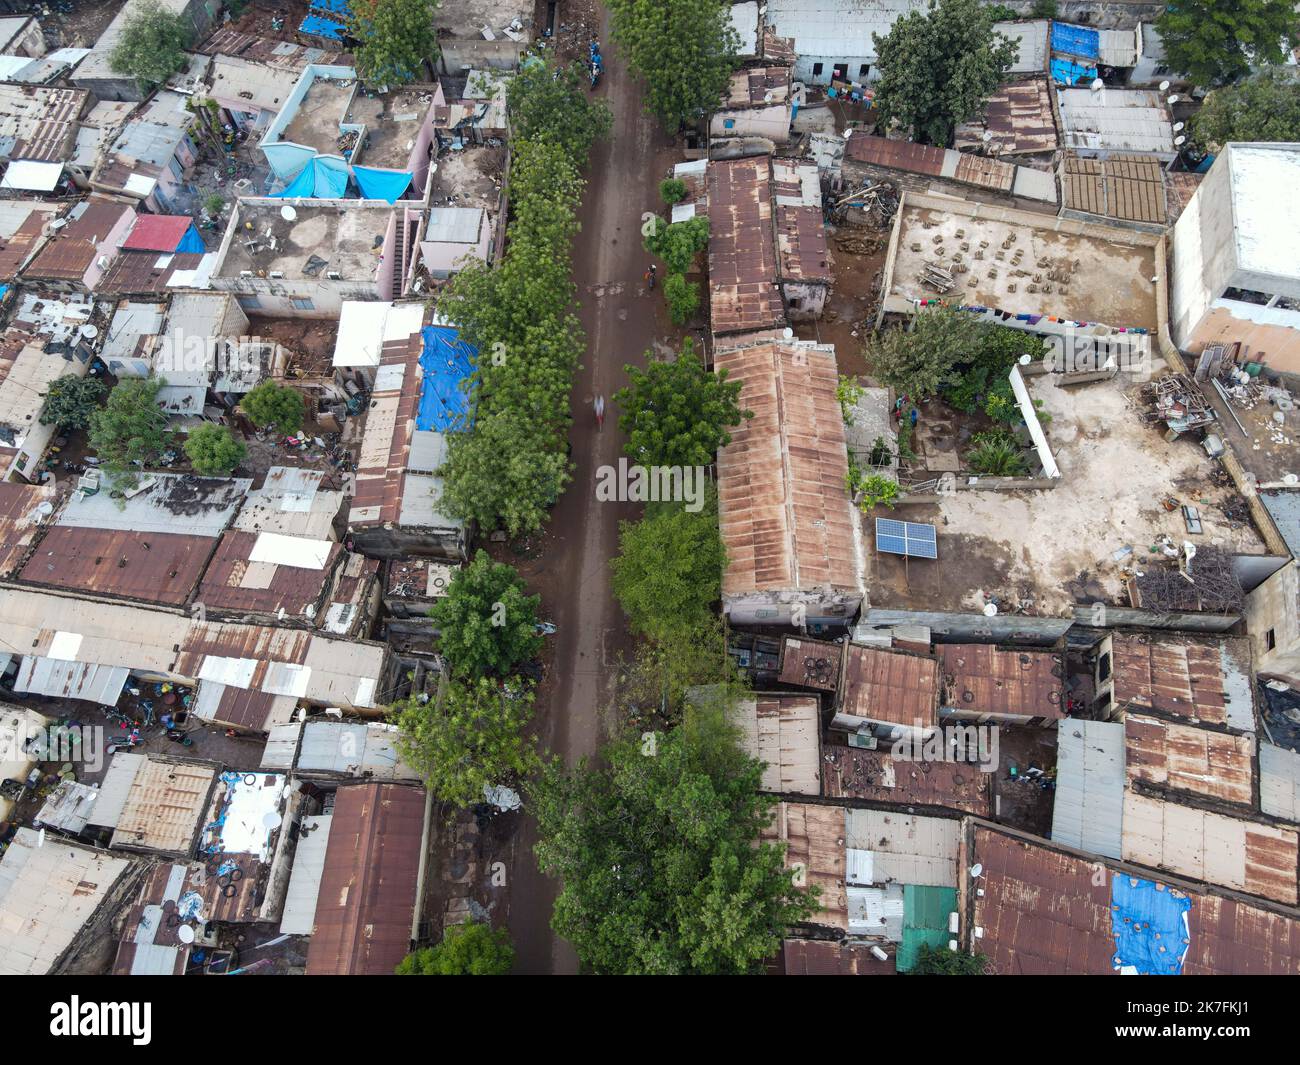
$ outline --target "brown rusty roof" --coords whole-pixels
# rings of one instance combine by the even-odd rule
[[[776,223],[779,276],[783,281],[830,283],[833,279],[829,251],[820,207],[780,205],[776,210]]]
[[[28,258],[41,247],[46,238],[44,230],[49,221],[55,216],[44,211],[33,210],[9,238],[0,237],[0,281],[7,282],[12,281]]]
[[[217,773],[215,766],[168,761],[147,757],[142,763],[129,789],[110,844],[115,847],[188,855],[207,809],[208,801]]]
[[[846,860],[845,841],[846,831],[845,812],[842,808],[801,803],[780,802],[775,808],[772,821],[760,834],[761,840],[786,843],[785,863],[787,868],[800,868],[804,872],[807,886],[820,886],[819,910],[811,916],[810,923],[848,930],[847,895],[845,881]]]
[[[1125,720],[1127,778],[1156,786],[1246,805],[1252,804],[1254,742],[1250,737],[1229,734],[1130,713]]]
[[[944,672],[944,705],[965,712],[1055,718],[1064,717],[1063,680],[1063,662],[1060,654],[1028,650],[1002,650],[985,644],[944,644],[936,646]]]
[[[95,262],[100,253],[99,247],[127,211],[133,213],[132,207],[101,201],[91,201],[79,217],[71,219],[41,250],[23,272],[24,278],[75,281],[80,279]],[[107,249],[105,255],[115,255],[115,249]]]
[[[985,102],[984,117],[961,125],[957,128],[954,145],[959,150],[987,150],[998,157],[1013,154],[1046,153],[1055,151],[1059,144],[1050,91],[1046,77],[1038,76],[1015,81],[1001,87]],[[986,131],[992,136],[987,142],[982,138]]]
[[[1224,670],[1224,655],[1230,651],[1226,642],[1175,637],[1158,638],[1117,632],[1112,639],[1113,653],[1114,699],[1121,706],[1154,710],[1218,725],[1228,724],[1230,694]],[[1232,708],[1244,714],[1250,713],[1249,707]],[[1249,699],[1249,684],[1242,695]]]
[[[1164,225],[1167,212],[1164,168],[1157,159],[1150,156],[1117,154],[1105,159],[1080,158],[1073,153],[1067,153],[1061,171],[1062,204],[1065,208],[1121,220]]]
[[[893,958],[881,962],[870,953],[870,944],[847,941],[834,942],[821,940],[787,939],[782,944],[781,971],[786,975],[897,975]]]
[[[91,96],[87,90],[10,84],[0,85],[0,137],[13,137],[15,142],[5,158],[36,161],[63,162],[71,158],[77,135],[78,121],[89,103]]]
[[[1216,896],[1197,897],[1188,918],[1191,944],[1184,962],[1184,972],[1189,975],[1237,974],[1280,975],[1300,975],[1300,919],[1260,909],[1242,902]]]
[[[408,952],[416,903],[417,872],[423,846],[424,792],[421,788],[389,784],[372,783],[340,787],[337,792],[306,967],[308,975],[389,975]]]
[[[147,533],[56,525],[50,528],[20,574],[22,580],[50,586],[173,606],[185,603],[201,577],[214,543],[213,538],[179,533]]]
[[[97,294],[116,296],[149,295],[171,292],[169,284],[176,272],[196,270],[203,259],[203,255],[198,253],[185,253],[165,255],[154,252],[134,251],[122,251],[112,260],[96,287]]]
[[[934,658],[849,644],[846,650],[842,688],[836,712],[906,726],[930,727],[936,724],[939,687],[939,666]]]
[[[742,383],[739,405],[755,414],[732,431],[732,441],[720,449],[717,462],[720,524],[728,560],[721,587],[725,595],[752,591],[838,588],[861,592],[862,580],[855,511],[846,491],[847,458],[842,417],[836,393],[838,378],[833,349],[789,343],[764,343],[755,347],[715,352],[715,368]]]
[[[12,482],[0,482],[0,576],[9,577],[20,564],[40,527],[40,515],[35,509],[43,503],[53,503],[56,495],[52,486],[29,485]]]
[[[945,157],[945,149],[901,140],[895,140],[854,131],[847,143],[846,153],[849,158],[868,164],[938,177],[942,174]]]
[[[362,448],[362,462],[356,470],[355,491],[348,524],[360,528],[397,522],[400,515],[406,469],[420,396],[420,377],[419,361],[422,350],[422,335],[417,331],[409,337],[384,342],[381,349],[380,367],[402,365],[405,369],[396,386],[372,392],[366,424],[366,439]]]
[[[216,706],[211,712],[211,721],[255,732],[266,731],[268,726],[268,717],[279,699],[286,698],[257,690],[240,688],[233,685],[225,685]]]
[[[332,543],[324,567],[317,569],[250,561],[250,556],[260,534],[228,530],[223,534],[200,586],[199,598],[209,610],[274,614],[283,609],[290,617],[303,617],[311,606],[318,608],[330,582],[330,577],[343,552],[342,544]]]
[[[779,37],[772,27],[764,26],[762,34],[762,50],[763,58],[770,62],[793,64],[797,59],[794,37]]]
[[[737,71],[730,79],[725,105],[732,108],[740,108],[754,106],[768,106],[785,102],[789,96],[791,81],[791,74],[789,66],[759,66]]]
[[[784,684],[832,692],[838,687],[844,645],[835,643],[786,636],[782,638],[779,681]]]
[[[777,267],[773,239],[769,159],[764,157],[712,162],[708,168],[708,214],[710,221],[709,274],[712,329],[715,334],[753,330],[776,325],[784,319],[781,297],[775,286]]]
[[[921,807],[936,807],[988,817],[992,815],[992,774],[981,772],[978,766],[944,761],[919,762],[893,758],[886,750],[871,750],[829,745],[825,750],[822,769],[823,796],[830,799],[847,799]]]

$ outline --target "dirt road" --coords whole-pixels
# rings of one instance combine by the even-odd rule
[[[642,111],[642,94],[611,44],[604,44],[607,70],[600,91],[614,112],[613,136],[594,149],[574,256],[580,316],[588,340],[588,353],[573,388],[571,441],[574,479],[552,515],[547,546],[531,584],[543,595],[544,607],[558,627],[546,700],[538,706],[542,744],[570,765],[595,752],[601,739],[601,714],[616,657],[632,647],[610,588],[609,560],[617,554],[618,522],[638,517],[637,505],[596,501],[595,479],[598,466],[617,464],[623,442],[610,396],[626,382],[625,363],[644,363],[644,353],[659,340],[660,292],[646,293],[641,279],[650,260],[640,244],[641,213],[659,208],[657,190],[669,143],[657,123]],[[556,885],[538,871],[532,856],[534,825],[526,820],[516,845],[508,924],[516,947],[518,971],[528,973],[571,973],[577,971],[577,956],[549,928]],[[596,429],[592,402],[598,394],[606,398],[605,428]],[[607,22],[600,40],[608,42]]]

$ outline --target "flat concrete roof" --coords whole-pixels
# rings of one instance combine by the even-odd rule
[[[243,271],[283,273],[287,280],[324,279],[327,272],[338,272],[347,280],[373,280],[393,209],[386,206],[334,205],[314,204],[309,200],[257,200],[241,199],[231,225],[230,242],[216,276],[235,279]],[[297,215],[292,221],[284,219],[281,212],[289,204]],[[315,258],[324,265],[310,265]]]

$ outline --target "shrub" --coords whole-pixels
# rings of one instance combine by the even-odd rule
[[[698,285],[687,280],[684,275],[675,273],[669,275],[664,284],[664,295],[671,319],[674,324],[680,326],[684,325],[692,319],[698,308],[700,302]]]

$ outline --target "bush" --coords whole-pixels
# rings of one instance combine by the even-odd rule
[[[709,233],[709,221],[706,215],[698,215],[690,219],[675,223],[667,223],[661,218],[655,218],[644,240],[644,246],[649,253],[664,260],[670,274],[685,274],[689,272],[698,254],[708,247]]]
[[[968,461],[972,471],[987,476],[1023,476],[1027,471],[1019,444],[1010,433],[1003,431],[976,434],[972,441],[974,447],[968,455]]]
[[[184,450],[196,473],[211,476],[229,475],[247,455],[247,447],[243,442],[234,438],[228,428],[207,422],[191,431],[184,442]]]
[[[448,659],[453,672],[460,676],[505,675],[517,665],[534,657],[541,648],[543,640],[537,631],[539,595],[528,596],[523,581],[510,565],[495,562],[486,552],[479,550],[471,563],[456,574],[445,596],[428,612],[439,630],[439,649]]]
[[[291,387],[281,385],[271,380],[266,380],[250,391],[239,405],[239,410],[244,414],[260,429],[273,429],[286,434],[296,433],[303,425],[305,413],[305,404],[301,394]]]
[[[66,432],[87,428],[92,414],[99,408],[99,402],[107,391],[105,383],[97,377],[77,377],[69,375],[57,378],[50,386],[39,419],[42,425],[55,425]]]
[[[664,295],[671,319],[675,325],[682,326],[691,321],[699,306],[700,301],[698,284],[687,280],[684,275],[675,273],[668,276],[664,284]]]
[[[666,204],[670,206],[678,204],[686,197],[688,190],[686,183],[679,179],[672,178],[661,181],[659,188],[661,197]]]
[[[396,969],[396,975],[506,975],[512,966],[515,954],[506,929],[492,930],[489,925],[480,923],[467,923],[450,927],[445,930],[443,939],[437,946],[418,950],[406,956]]]
[[[977,954],[973,955],[947,949],[934,947],[929,944],[922,944],[919,949],[917,962],[912,969],[910,975],[982,975],[986,973],[987,959],[982,955]]]

